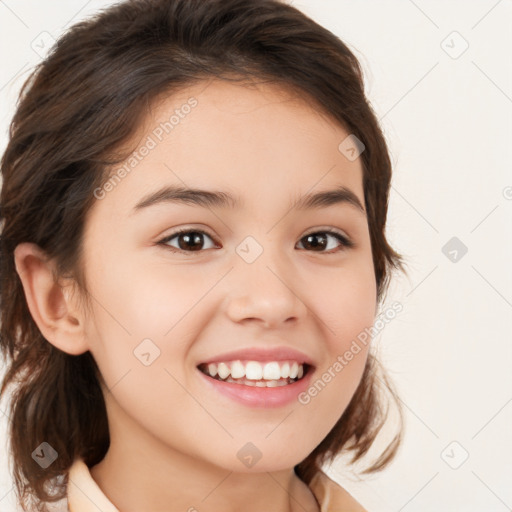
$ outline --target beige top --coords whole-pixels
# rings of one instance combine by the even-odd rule
[[[88,467],[81,459],[76,459],[69,471],[69,478],[67,492],[67,512],[74,512],[114,512],[120,512],[105,495],[92,477]],[[324,473],[319,471],[308,485],[318,502],[322,512],[367,512],[348,492]]]

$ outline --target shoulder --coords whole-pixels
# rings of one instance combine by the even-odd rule
[[[368,512],[353,496],[336,482],[329,477],[324,472],[319,471],[310,482],[309,486],[317,499],[321,507],[321,512]]]

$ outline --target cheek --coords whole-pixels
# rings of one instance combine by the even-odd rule
[[[371,339],[369,331],[375,321],[376,307],[376,284],[372,266],[367,264],[344,269],[339,272],[333,284],[332,276],[327,276],[322,280],[316,281],[314,296],[310,296],[312,304],[316,305],[316,314],[321,320],[318,324],[322,330],[322,336],[325,341],[325,351],[310,387],[298,401],[310,409],[310,416],[315,427],[326,435],[344,412],[360,382],[367,359]]]
[[[113,269],[110,273],[96,266],[96,275],[91,276],[90,289],[95,298],[93,314],[87,329],[92,353],[108,386],[112,387],[123,378],[123,387],[132,388],[130,392],[134,397],[140,393],[133,403],[151,402],[145,394],[160,396],[164,388],[173,398],[173,403],[187,400],[187,396],[167,372],[172,373],[179,382],[186,382],[188,370],[183,363],[187,358],[190,343],[202,326],[197,320],[202,304],[201,299],[211,286],[203,279],[194,279],[192,273],[177,268],[171,275],[167,266],[159,264],[153,266],[132,264],[128,265],[120,261],[117,265],[104,265]],[[125,406],[131,406],[128,398]]]
[[[191,402],[189,392],[179,383],[185,383],[187,370],[183,363],[187,355],[186,341],[180,320],[185,314],[185,307],[181,302],[181,307],[168,300],[157,301],[160,297],[157,290],[141,286],[136,293],[130,294],[125,290],[117,290],[124,298],[122,310],[108,310],[97,304],[93,310],[94,320],[89,332],[94,338],[91,344],[91,352],[110,392],[105,398],[113,398],[112,408],[113,414],[128,415],[152,431],[174,423],[173,411],[187,409]],[[118,318],[123,318],[122,324]],[[176,329],[172,329],[176,323]]]
[[[375,278],[372,264],[365,264],[361,262],[354,265],[348,265],[335,273],[316,274],[315,279],[315,286],[311,287],[309,299],[321,321],[319,324],[323,330],[324,338],[328,341],[327,346],[331,356],[341,354],[350,346],[351,340],[356,339],[358,335],[373,324],[377,307]]]
[[[105,317],[106,323],[101,327],[111,329],[109,323],[118,324],[113,326],[119,330],[130,333],[132,340],[148,338],[165,340],[168,333],[174,329],[198,303],[211,286],[206,277],[197,271],[185,265],[175,265],[172,269],[167,261],[155,261],[148,265],[147,257],[125,257],[113,258],[110,253],[110,263],[91,265],[91,291],[102,307],[98,312],[99,319]],[[210,277],[213,284],[215,279]]]

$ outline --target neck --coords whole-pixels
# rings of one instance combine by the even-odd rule
[[[108,452],[101,462],[91,468],[91,476],[110,501],[122,512],[139,512],[143,510],[154,512],[214,512],[220,510],[224,512],[260,512],[267,509],[276,512],[319,512],[320,508],[310,488],[297,476],[292,468],[275,471],[258,470],[253,472],[249,469],[243,472],[235,471],[212,464],[204,458],[195,457],[188,453],[179,452],[161,442],[125,417],[121,423],[124,428],[116,428],[116,423],[109,423],[111,442]]]
[[[309,487],[296,476],[293,470],[253,473],[238,473],[220,468],[213,468],[199,461],[180,464],[181,457],[156,460],[136,449],[118,453],[113,446],[102,461],[91,469],[91,475],[107,497],[121,512],[134,512],[142,510],[158,512],[212,512],[220,510],[227,512],[260,512],[265,509],[277,512],[319,512],[318,504]]]

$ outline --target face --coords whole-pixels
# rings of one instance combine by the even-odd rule
[[[216,81],[198,84],[155,103],[138,134],[135,156],[113,169],[110,181],[94,193],[97,199],[87,218],[84,242],[85,278],[94,301],[85,325],[88,344],[109,390],[106,396],[111,431],[128,437],[137,431],[137,443],[234,471],[249,471],[240,459],[241,448],[261,455],[254,470],[266,471],[290,468],[306,457],[326,436],[346,408],[360,380],[367,357],[367,346],[362,346],[349,362],[344,355],[363,330],[373,324],[376,308],[376,287],[362,182],[362,161],[347,158],[338,148],[349,133],[308,104],[274,85],[250,87]],[[270,388],[215,382],[198,369],[199,363],[212,362],[227,353],[244,349],[269,350],[286,348],[300,352],[290,357],[275,353],[261,360],[292,360],[302,357],[311,364],[305,376],[294,384]],[[345,194],[331,194],[331,200],[307,205],[307,195],[343,189]],[[190,189],[221,193],[220,197],[190,194]],[[189,192],[179,200],[174,186]],[[262,359],[254,352],[239,359]],[[232,396],[222,391],[238,387]]]

